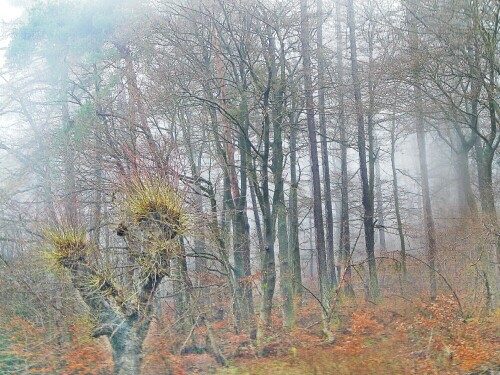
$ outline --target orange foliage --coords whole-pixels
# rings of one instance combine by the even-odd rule
[[[500,357],[500,348],[498,340],[499,313],[485,319],[474,318],[465,320],[458,315],[455,306],[456,302],[451,297],[441,296],[434,303],[421,305],[422,314],[415,322],[414,329],[420,332],[427,331],[435,332],[429,342],[429,346],[437,358],[445,356],[450,361],[464,372],[474,370],[483,364],[492,363]]]
[[[39,374],[46,374],[53,373],[59,366],[56,353],[54,351],[53,345],[46,341],[47,335],[46,330],[33,323],[27,321],[19,317],[15,317],[8,322],[4,330],[10,333],[8,349],[4,352],[18,358],[23,364],[23,368],[26,373]]]
[[[96,375],[110,372],[112,365],[109,353],[99,340],[89,338],[89,329],[84,325],[74,325],[69,328],[69,338],[56,332],[49,334],[48,330],[20,317],[14,317],[3,328],[5,332],[9,332],[8,340],[9,344],[4,354],[10,354],[22,361],[23,373],[42,374],[81,374]]]
[[[358,301],[358,307],[352,310],[344,305],[339,307],[338,313],[342,318],[335,332],[336,341],[332,344],[328,344],[323,341],[318,332],[314,335],[312,329],[296,329],[287,336],[283,333],[276,334],[268,345],[280,345],[281,349],[275,353],[274,357],[249,359],[238,359],[237,366],[245,374],[284,374],[288,375],[317,374],[460,374],[490,368],[499,369],[500,349],[498,339],[499,314],[486,319],[471,319],[466,322],[461,318],[455,300],[449,296],[440,296],[434,303],[424,301],[412,304],[407,301],[400,303],[393,300],[389,303],[382,302],[376,306]],[[306,311],[308,318],[312,318],[311,311]]]
[[[463,374],[488,369],[500,369],[500,348],[498,338],[499,314],[481,318],[477,317],[464,320],[454,298],[450,296],[439,296],[436,301],[430,302],[424,298],[411,301],[404,299],[381,300],[378,305],[366,303],[360,300],[344,300],[338,307],[333,328],[335,339],[333,344],[325,343],[321,331],[321,312],[314,303],[305,302],[298,311],[298,327],[289,333],[281,328],[281,316],[273,316],[273,325],[266,340],[257,348],[247,333],[235,334],[229,320],[213,321],[212,327],[225,356],[244,374],[298,374]],[[90,338],[89,327],[84,324],[73,325],[64,335],[48,334],[49,330],[20,318],[14,318],[2,329],[8,333],[8,354],[13,354],[24,363],[23,373],[50,374],[104,374],[112,372],[111,354],[103,341]],[[207,333],[203,324],[195,327],[189,340],[171,330],[170,316],[160,316],[152,325],[144,346],[143,375],[182,375],[190,373],[232,373],[219,368],[211,355],[202,351],[182,355],[178,354],[180,344],[186,341],[192,342],[196,348],[204,348]],[[257,357],[259,352],[266,357]]]
[[[154,375],[158,374],[173,375],[185,375],[186,373],[182,366],[181,360],[179,357],[172,354],[170,348],[168,341],[159,331],[156,324],[153,322],[151,326],[150,331],[145,341],[144,346],[143,375]]]
[[[65,365],[63,372],[67,374],[101,374],[105,371],[109,372],[113,365],[109,353],[105,350],[104,346],[100,340],[91,339],[89,330],[84,326],[75,325],[70,328],[71,341],[67,344],[64,356],[64,361]]]

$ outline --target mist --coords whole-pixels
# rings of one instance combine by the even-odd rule
[[[477,373],[499,371],[497,336],[500,275],[500,232],[498,213],[500,191],[499,66],[500,3],[494,0],[464,1],[304,0],[172,1],[3,1],[0,31],[0,291],[0,373],[135,374],[232,373],[321,374]]]

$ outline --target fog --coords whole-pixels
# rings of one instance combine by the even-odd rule
[[[445,326],[433,326],[437,336],[422,341],[409,329],[397,337],[398,327],[418,326],[427,307],[440,325],[446,312],[460,319],[491,319],[500,299],[500,232],[497,213],[500,199],[499,2],[494,0],[466,1],[304,0],[176,1],[12,1],[0,0],[0,294],[4,306],[0,310],[0,366],[0,373],[223,373],[234,364],[236,371],[248,371],[242,358],[282,358],[289,370],[311,369],[306,355],[294,361],[303,333],[305,353],[323,340],[326,358],[337,350],[347,355],[318,373],[360,373],[358,359],[349,357],[352,342],[369,358],[371,350],[362,335],[407,348],[401,363],[409,362],[426,346],[413,371],[449,371],[459,365],[462,370],[497,369],[493,353],[474,363],[457,349],[462,327],[446,339]],[[382,352],[376,355],[377,373],[401,373]],[[49,340],[47,357],[37,350],[37,340]],[[30,333],[22,345],[16,328]],[[188,367],[189,355],[205,363]],[[394,318],[389,322],[377,316],[383,310]],[[486,345],[469,351],[496,352]]]

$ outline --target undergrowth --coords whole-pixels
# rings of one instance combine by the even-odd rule
[[[398,302],[393,300],[377,304],[367,303],[346,304],[339,309],[339,315],[350,315],[350,319],[336,327],[336,341],[332,344],[327,344],[310,331],[298,329],[288,334],[289,338],[276,336],[275,342],[266,344],[278,346],[268,358],[236,358],[229,368],[218,370],[219,374],[257,375],[272,374],[295,375],[320,374],[479,374],[488,370],[500,371],[499,311],[489,316],[476,316],[463,319],[459,313],[454,299],[450,296],[440,296],[435,302],[429,302],[423,298],[412,303],[402,300]]]
[[[161,313],[154,322],[145,344],[143,375],[172,374],[266,375],[351,374],[484,374],[500,370],[500,310],[488,315],[469,315],[465,320],[460,313],[452,296],[440,295],[434,303],[425,298],[380,300],[377,304],[353,299],[343,300],[332,323],[335,339],[335,343],[326,343],[321,335],[320,312],[316,303],[307,300],[298,310],[298,327],[289,333],[282,329],[280,315],[274,315],[273,328],[260,348],[245,334],[235,334],[230,319],[212,322],[212,327],[229,365],[225,367],[218,366],[209,350],[203,349],[206,332],[204,325],[195,326],[190,342],[197,342],[197,348],[181,355],[175,343],[187,338],[171,329],[173,316]],[[56,340],[47,340],[47,330],[21,318],[15,318],[2,324],[3,336],[0,357],[7,358],[10,367],[28,368],[30,373],[44,374],[55,373],[73,373],[106,374],[110,367],[110,350],[99,342],[89,339],[89,335],[79,322],[70,331],[70,340],[62,344]]]

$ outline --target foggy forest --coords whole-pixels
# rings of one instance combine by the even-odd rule
[[[119,375],[246,374],[500,374],[500,143],[500,0],[1,0],[0,5],[0,374],[115,374]]]

